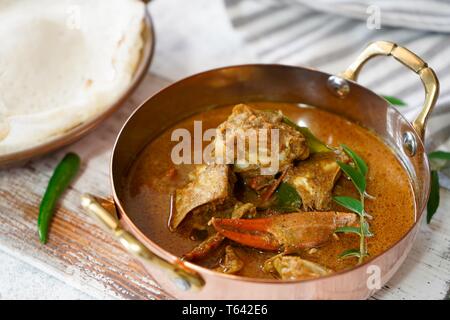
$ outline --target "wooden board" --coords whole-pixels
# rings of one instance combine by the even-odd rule
[[[49,155],[30,161],[22,166],[0,171],[0,249],[54,276],[94,297],[128,299],[171,299],[169,295],[162,291],[149,275],[115,242],[104,232],[80,209],[79,198],[82,193],[87,192],[106,197],[110,195],[109,166],[111,148],[119,130],[128,115],[150,95],[170,82],[159,77],[148,75],[142,85],[122,108],[96,130],[75,144]],[[447,296],[450,277],[450,208],[450,192],[441,190],[441,207],[430,226],[424,225],[411,253],[400,270],[388,284],[372,298],[378,299],[441,299]],[[58,209],[50,231],[49,243],[44,246],[39,243],[36,228],[39,203],[53,169],[67,151],[74,151],[80,155],[83,160],[81,174],[65,195]]]

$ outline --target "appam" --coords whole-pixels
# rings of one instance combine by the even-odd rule
[[[137,0],[43,0],[39,1],[27,0],[0,0],[0,74],[0,164],[15,162],[50,151],[76,140],[103,120],[127,98],[143,77],[149,65],[153,50],[153,32],[151,22],[144,3]]]

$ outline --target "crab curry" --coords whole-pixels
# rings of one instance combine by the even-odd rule
[[[165,130],[145,148],[137,158],[124,182],[125,186],[124,205],[130,216],[138,219],[143,231],[158,245],[181,258],[218,272],[256,278],[294,279],[299,280],[322,276],[349,268],[373,258],[389,248],[407,232],[414,222],[415,203],[408,174],[390,148],[372,132],[337,115],[309,106],[280,103],[253,103],[213,108],[192,116]],[[172,141],[172,132],[178,128],[184,128],[194,135],[194,121],[202,121],[202,130],[215,129],[215,136],[210,144],[211,162],[174,164],[171,154],[179,141]],[[267,158],[253,156],[249,142],[243,144],[244,158],[256,161],[243,163],[235,156],[227,157],[225,162],[214,161],[224,149],[225,144],[235,140],[243,130],[252,130],[258,134],[276,129],[278,144],[270,146],[271,136],[266,137],[265,155],[276,156],[276,170],[269,171]],[[354,154],[366,164],[363,217],[335,199],[346,197],[360,198],[357,187],[342,168],[358,168]],[[366,249],[364,256],[350,253],[362,245]],[[352,231],[369,229],[364,238]],[[256,149],[258,155],[262,144],[258,143]],[[202,149],[209,143],[203,141]],[[141,212],[145,212],[145,222],[142,217]]]

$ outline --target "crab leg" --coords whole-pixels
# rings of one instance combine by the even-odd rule
[[[215,233],[209,237],[189,252],[183,255],[183,259],[189,261],[198,260],[204,258],[212,251],[218,248],[222,243],[225,238],[221,233]],[[234,219],[238,219],[242,217],[247,214],[251,214],[252,215],[256,213],[256,209],[254,205],[250,203],[243,204],[239,203],[240,204],[236,204],[231,216],[233,220]]]
[[[269,186],[269,187],[266,191],[261,197],[261,199],[263,202],[268,200],[273,194],[276,190],[287,174],[287,173],[289,170],[290,166],[287,166],[282,172],[280,176],[277,180],[275,180],[273,184]]]
[[[355,214],[349,213],[329,211],[330,212],[300,212],[274,216],[268,218],[252,219],[224,219],[212,218],[212,224],[217,232],[230,239],[241,244],[260,249],[272,251],[284,250],[286,252],[291,252],[301,249],[306,249],[320,246],[327,242],[337,227],[347,226],[356,224],[357,219]]]
[[[268,223],[267,219],[220,219],[212,218],[212,224],[218,233],[234,241],[251,247],[276,251],[280,246],[279,242],[270,232],[266,232]]]
[[[219,233],[216,233],[209,237],[199,245],[189,252],[183,255],[183,259],[188,261],[192,261],[201,259],[205,257],[212,251],[219,247],[222,243],[225,238],[224,236]]]

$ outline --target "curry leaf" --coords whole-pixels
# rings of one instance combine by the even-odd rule
[[[430,192],[429,199],[427,205],[427,223],[430,223],[432,218],[436,212],[439,206],[440,201],[440,197],[439,175],[438,171],[450,168],[450,152],[447,152],[438,150],[427,154],[430,161],[431,171],[431,179]]]
[[[281,209],[284,208],[292,208],[296,209],[300,208],[301,204],[302,204],[302,200],[297,191],[293,186],[288,183],[284,182],[282,182],[278,188],[275,193],[277,197],[276,207]]]
[[[369,225],[367,221],[364,221],[363,224],[363,229],[362,227],[365,236],[368,237],[373,237],[374,235],[370,230]]]
[[[283,122],[292,127],[298,131],[303,134],[303,135],[306,139],[306,141],[311,153],[329,152],[331,150],[326,144],[321,141],[311,132],[309,128],[305,127],[298,126],[297,124],[285,116],[283,116]]]
[[[434,151],[428,154],[428,157],[432,159],[439,159],[446,160],[450,160],[450,152],[448,152],[437,150],[439,151]]]
[[[367,165],[362,158],[358,155],[352,150],[347,146],[345,144],[341,144],[341,146],[345,152],[353,161],[355,165],[359,171],[363,176],[366,176],[368,170],[368,166]]]
[[[340,227],[338,228],[333,232],[338,233],[355,233],[353,234],[361,235],[360,228],[356,227],[348,226],[344,226],[346,227]]]
[[[350,257],[358,257],[358,264],[363,263],[364,257],[368,256],[366,238],[373,236],[369,229],[369,225],[365,219],[365,218],[370,216],[365,212],[364,205],[364,200],[367,194],[365,190],[366,188],[366,175],[368,171],[367,165],[360,156],[345,145],[341,145],[345,153],[353,159],[353,166],[339,161],[336,161],[342,170],[352,181],[359,193],[360,199],[359,201],[349,197],[335,197],[334,200],[338,203],[356,213],[359,214],[359,227],[354,227],[350,226],[342,228],[338,228],[335,232],[350,232],[359,235],[360,239],[360,244],[359,249],[351,249],[346,251],[340,255],[341,258]]]
[[[439,179],[438,172],[432,169],[431,174],[431,186],[429,199],[427,205],[427,223],[430,223],[433,216],[437,210],[440,200],[440,196],[439,191],[440,193],[439,184]]]
[[[355,186],[358,190],[360,194],[364,194],[365,193],[366,185],[366,180],[365,178],[360,171],[348,164],[344,163],[340,161],[336,161],[342,170],[352,181]]]
[[[383,98],[387,100],[390,104],[397,106],[406,106],[406,103],[400,99],[396,98],[396,97],[384,95]]]
[[[447,169],[450,165],[450,152],[440,151],[435,151],[430,153],[429,152],[428,156],[432,170],[438,170]]]
[[[348,249],[350,250],[346,250],[339,255],[339,258],[343,258],[356,257],[360,258],[361,257],[361,253],[360,253],[359,249]]]
[[[343,196],[335,196],[337,197],[333,197],[333,200],[340,205],[358,214],[359,215],[363,215],[364,212],[362,203],[358,200],[351,197]]]

